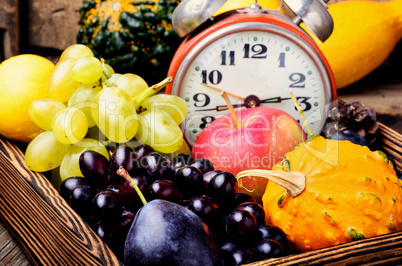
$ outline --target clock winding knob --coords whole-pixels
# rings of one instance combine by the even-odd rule
[[[285,0],[287,5],[297,16],[293,18],[293,22],[298,25],[302,22],[304,23],[306,27],[310,30],[323,42],[329,38],[332,33],[334,25],[332,18],[328,10],[328,6],[326,4],[329,0]]]
[[[172,15],[172,25],[175,30],[180,37],[184,37],[195,29],[200,25],[209,19],[211,19],[214,13],[220,9],[227,0],[183,0],[175,9]]]

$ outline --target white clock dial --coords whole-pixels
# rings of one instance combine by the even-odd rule
[[[303,109],[308,122],[314,133],[319,133],[325,121],[323,121],[330,102],[330,86],[325,69],[320,60],[310,48],[294,34],[274,25],[267,28],[267,24],[254,22],[240,26],[227,27],[213,33],[195,46],[182,63],[172,84],[172,93],[180,96],[187,102],[188,113],[182,125],[188,143],[192,145],[202,129],[215,119],[229,112],[223,99],[218,92],[207,87],[203,83],[234,94],[244,99],[228,95],[236,110],[247,107],[250,99],[262,106],[270,106],[279,108],[291,114],[296,120],[301,121],[300,117],[290,96],[289,91],[292,91]]]

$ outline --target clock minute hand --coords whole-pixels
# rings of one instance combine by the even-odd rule
[[[215,87],[209,85],[205,83],[203,83],[201,84],[209,88],[220,92],[223,91],[226,93],[226,94],[239,99],[244,101],[245,99],[245,98],[240,96],[227,91],[222,90]]]

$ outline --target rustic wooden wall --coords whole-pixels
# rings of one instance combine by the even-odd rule
[[[2,0],[0,7],[0,62],[6,58],[19,53],[19,38],[20,34],[19,21],[19,14],[18,10],[19,4],[19,0]]]
[[[56,54],[68,46],[76,42],[76,37],[79,27],[78,23],[79,19],[79,9],[82,4],[82,0],[1,0],[0,9],[0,62],[14,55],[21,53],[52,54]]]
[[[24,15],[27,19],[28,44],[32,46],[62,50],[68,46],[76,42],[76,37],[79,27],[79,9],[82,3],[82,0],[71,0],[67,1],[63,0],[27,0],[27,11]]]

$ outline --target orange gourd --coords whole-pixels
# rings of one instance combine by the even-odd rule
[[[293,248],[300,251],[307,251],[397,231],[402,229],[402,184],[385,154],[379,151],[373,152],[366,147],[360,146],[347,141],[328,140],[320,136],[313,136],[306,142],[298,146],[292,151],[287,153],[283,161],[273,167],[271,174],[266,170],[251,170],[239,173],[238,178],[252,174],[261,176],[276,174],[280,179],[268,182],[263,199],[263,206],[265,210],[267,224],[278,226],[285,232]]]

